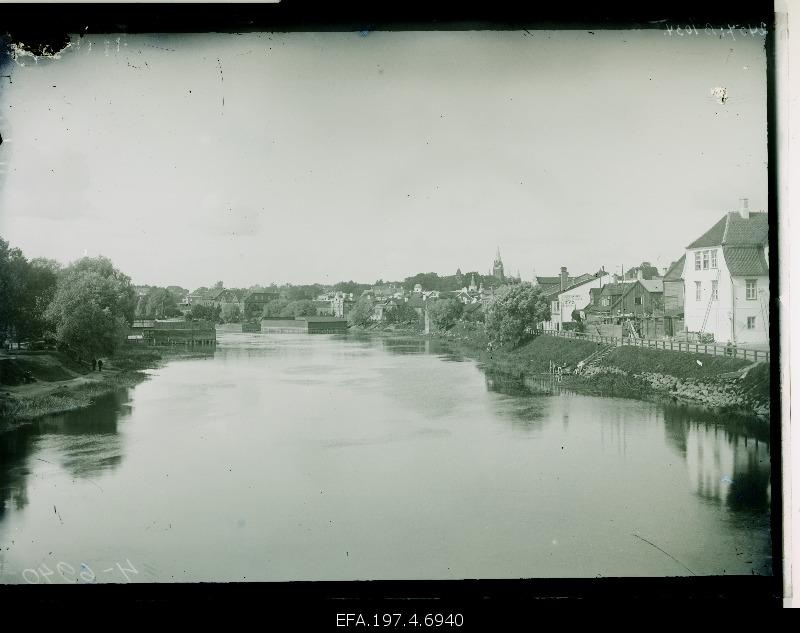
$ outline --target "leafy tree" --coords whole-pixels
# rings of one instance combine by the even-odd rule
[[[280,299],[275,299],[265,304],[262,312],[262,316],[267,317],[278,317],[286,306],[289,304],[289,300],[278,298]]]
[[[402,303],[393,308],[384,312],[386,324],[411,325],[418,325],[420,320],[420,316],[415,309],[406,303]]]
[[[549,303],[540,288],[524,283],[501,287],[497,293],[494,301],[489,307],[486,319],[486,327],[488,335],[493,342],[502,345],[518,346],[530,337],[531,332],[537,323],[548,319],[550,312]]]
[[[580,310],[574,309],[571,314],[572,319],[576,324],[574,329],[578,332],[586,332],[586,326],[581,314]]]
[[[313,301],[305,299],[303,300],[298,300],[290,302],[280,311],[280,316],[289,317],[308,316],[312,316],[316,315],[316,309]]]
[[[215,323],[220,322],[221,306],[210,306],[199,304],[193,304],[186,316],[187,320],[206,320]]]
[[[39,339],[44,335],[48,325],[45,316],[45,312],[55,295],[58,275],[61,265],[53,259],[35,258],[28,263],[25,272],[24,285],[19,307],[20,317],[17,324],[17,331],[18,339],[25,340]]]
[[[111,261],[104,257],[89,258],[85,257],[73,263],[59,275],[53,299],[44,315],[54,326],[56,340],[61,344],[77,352],[95,355],[112,354],[132,323],[136,304],[136,294],[129,277],[114,267]]]
[[[0,238],[0,333],[6,338],[19,340],[17,329],[22,317],[22,300],[28,263],[20,249],[16,248],[11,248],[8,242]]]
[[[221,316],[225,323],[239,323],[241,320],[241,311],[238,304],[225,303],[227,304],[223,304],[222,309]]]
[[[151,319],[160,318],[168,318],[176,316],[180,314],[174,294],[164,288],[159,288],[153,287],[145,298],[145,318]]]
[[[454,298],[438,299],[432,302],[428,306],[428,314],[434,327],[440,330],[446,330],[451,329],[462,316],[464,309],[464,304],[460,301]]]
[[[371,287],[367,284],[361,284],[356,282],[352,281],[344,281],[337,283],[333,286],[334,290],[340,291],[348,294],[352,293],[355,297],[356,296],[360,295],[362,291]]]
[[[349,324],[363,327],[369,325],[371,322],[373,307],[372,301],[366,296],[362,296],[354,303],[347,317]]]

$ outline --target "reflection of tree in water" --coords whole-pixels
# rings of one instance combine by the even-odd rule
[[[734,512],[761,515],[769,511],[770,499],[770,440],[768,424],[755,418],[716,413],[694,407],[668,404],[663,406],[666,437],[687,461],[691,485],[695,494],[706,500],[721,505],[725,505]]]
[[[771,474],[770,461],[768,455],[765,460],[763,452],[754,447],[753,450],[740,451],[735,457],[732,479],[728,496],[728,506],[733,510],[760,514],[770,510],[770,478]]]
[[[121,438],[117,431],[118,421],[129,413],[126,404],[129,400],[128,391],[122,390],[100,398],[89,408],[56,416],[49,416],[37,422],[27,424],[0,434],[0,520],[9,507],[23,508],[27,503],[27,478],[32,469],[29,461],[32,454],[44,444],[49,452],[55,452],[65,470],[77,478],[87,478],[118,466],[122,459],[122,447]]]
[[[545,412],[549,403],[543,392],[526,384],[523,374],[504,372],[488,367],[482,367],[488,391],[514,397],[497,403],[495,410],[499,416],[509,419],[515,426],[529,430],[541,424],[545,417]]]
[[[29,472],[27,465],[27,459],[32,451],[31,444],[34,437],[39,431],[32,425],[24,425],[19,428],[0,433],[0,520],[2,520],[8,508],[12,506],[18,509],[27,506],[27,491],[25,483]]]

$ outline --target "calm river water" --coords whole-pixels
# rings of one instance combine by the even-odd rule
[[[540,395],[520,381],[489,373],[441,344],[419,339],[285,334],[222,334],[214,357],[171,362],[138,386],[97,403],[92,409],[56,417],[0,434],[0,583],[282,580],[419,579],[770,574],[770,448],[767,430],[755,424],[735,423],[679,406],[572,394]]]

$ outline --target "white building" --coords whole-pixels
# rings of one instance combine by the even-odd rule
[[[571,314],[576,310],[583,310],[591,302],[590,289],[595,288],[600,288],[612,281],[610,273],[599,274],[578,282],[564,289],[551,302],[550,321],[543,323],[543,329],[548,330],[562,330],[564,323],[574,322]]]
[[[716,343],[766,345],[769,341],[769,279],[768,256],[768,226],[766,213],[749,211],[747,200],[742,199],[740,212],[729,212],[704,234],[687,247],[683,273],[685,287],[684,298],[685,326],[688,333],[712,334]]]

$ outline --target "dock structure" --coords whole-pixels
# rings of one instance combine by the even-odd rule
[[[216,330],[213,322],[201,320],[196,321],[174,320],[137,321],[130,329],[127,339],[127,343],[154,346],[173,346],[178,345],[211,347],[216,345]]]
[[[262,330],[262,326],[261,322],[256,320],[257,321],[251,321],[243,322],[241,326],[241,331],[244,333],[260,333]]]
[[[304,317],[306,324],[306,331],[309,333],[342,333],[346,331],[348,326],[347,320],[343,318],[318,316],[316,317]]]

